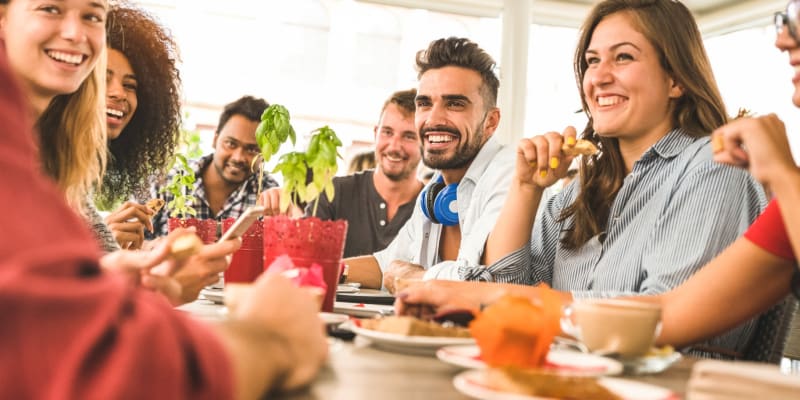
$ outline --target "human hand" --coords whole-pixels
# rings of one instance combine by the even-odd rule
[[[520,140],[517,151],[517,162],[515,170],[515,178],[520,184],[527,185],[532,184],[541,188],[546,188],[565,176],[569,166],[575,156],[564,154],[561,147],[574,147],[577,141],[575,128],[569,125],[562,134],[551,132],[531,138],[525,138]]]
[[[277,383],[277,390],[291,390],[305,385],[313,379],[327,356],[327,342],[325,338],[323,325],[318,316],[318,306],[312,295],[306,289],[297,287],[290,281],[279,274],[262,274],[254,283],[253,289],[250,295],[243,297],[239,305],[231,314],[231,318],[259,326],[269,334],[259,335],[259,340],[270,341],[280,340],[278,348],[286,353],[269,359],[279,364],[279,369],[285,371],[282,381]]]
[[[396,260],[391,262],[390,266],[383,274],[383,286],[391,293],[395,293],[395,288],[396,280],[401,279],[421,279],[424,275],[425,271],[421,266],[414,264],[398,260]]]
[[[153,215],[153,211],[144,205],[131,201],[127,201],[120,206],[105,218],[105,222],[111,230],[113,236],[119,245],[124,249],[134,250],[141,248],[144,238],[144,230],[145,228],[152,232],[153,228],[151,219]]]
[[[178,261],[170,257],[170,248],[172,243],[177,237],[187,234],[194,234],[190,229],[176,229],[157,243],[151,251],[131,250],[121,250],[106,254],[99,261],[101,268],[113,273],[121,274],[134,286],[142,286],[148,289],[162,293],[169,299],[181,297],[181,285],[171,277],[183,265],[183,261]]]
[[[285,212],[281,212],[280,201],[282,193],[282,189],[277,187],[270,188],[262,192],[259,198],[258,204],[265,207],[263,216],[270,216],[285,215],[294,218],[302,217],[304,215],[304,211],[299,207],[289,202],[289,207]]]
[[[796,172],[797,168],[792,156],[784,124],[774,113],[765,116],[750,118],[743,118],[737,119],[719,128],[712,133],[712,145],[715,161],[748,169],[755,179],[769,187],[780,180],[787,171]]]
[[[204,245],[198,253],[188,258],[180,269],[174,272],[172,276],[181,289],[179,296],[168,296],[171,303],[176,306],[196,300],[204,287],[214,284],[219,280],[219,274],[227,269],[230,263],[230,256],[241,247],[241,239],[236,238],[230,240]]]
[[[477,313],[483,305],[492,303],[506,292],[499,284],[484,282],[472,282],[437,280],[431,280],[412,283],[397,294],[395,304],[395,312],[399,315],[408,315],[427,320],[450,311],[465,310]]]

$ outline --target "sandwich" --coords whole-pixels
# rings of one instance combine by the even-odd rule
[[[450,337],[456,337],[467,338],[471,337],[469,329],[451,324],[441,324],[431,321],[424,321],[415,317],[405,316],[390,316],[388,317],[369,319],[364,319],[359,321],[360,327],[381,332],[392,333],[408,336]]]

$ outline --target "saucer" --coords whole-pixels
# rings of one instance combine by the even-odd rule
[[[682,358],[681,353],[676,351],[671,347],[665,347],[663,348],[654,348],[647,354],[638,358],[628,359],[618,359],[624,365],[624,373],[633,375],[650,374],[659,373],[667,369],[676,362]]]

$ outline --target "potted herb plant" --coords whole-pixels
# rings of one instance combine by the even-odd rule
[[[195,199],[189,193],[196,180],[194,172],[190,166],[186,157],[182,154],[176,154],[176,160],[173,162],[176,173],[173,177],[167,184],[163,186],[160,192],[172,194],[173,199],[165,204],[166,212],[169,212],[168,226],[169,232],[179,227],[195,227],[198,235],[205,244],[209,244],[216,241],[217,233],[217,222],[213,219],[200,219],[194,218],[196,211],[192,206]]]
[[[280,216],[263,219],[263,264],[266,269],[281,255],[288,255],[297,267],[310,267],[315,264],[321,265],[327,289],[322,308],[325,311],[331,311],[338,281],[346,234],[347,222],[343,220],[333,221],[323,221],[315,217],[296,219]],[[324,191],[330,200],[335,196],[332,180],[338,169],[337,158],[341,158],[337,150],[343,145],[332,128],[325,126],[312,131],[306,152],[294,151],[282,155],[272,172],[281,174],[283,178],[281,208],[284,212],[291,203],[297,204],[313,201]],[[293,147],[296,141],[295,131],[291,124],[289,112],[284,106],[273,104],[263,114],[256,135],[265,162],[273,156],[287,140],[291,140]],[[314,177],[307,183],[309,169]]]

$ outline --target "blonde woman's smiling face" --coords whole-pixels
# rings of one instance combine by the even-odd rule
[[[105,25],[107,2],[96,0],[12,0],[7,4],[0,7],[0,37],[5,41],[9,62],[26,90],[35,107],[40,113],[55,96],[75,92],[92,71],[105,47]]]

